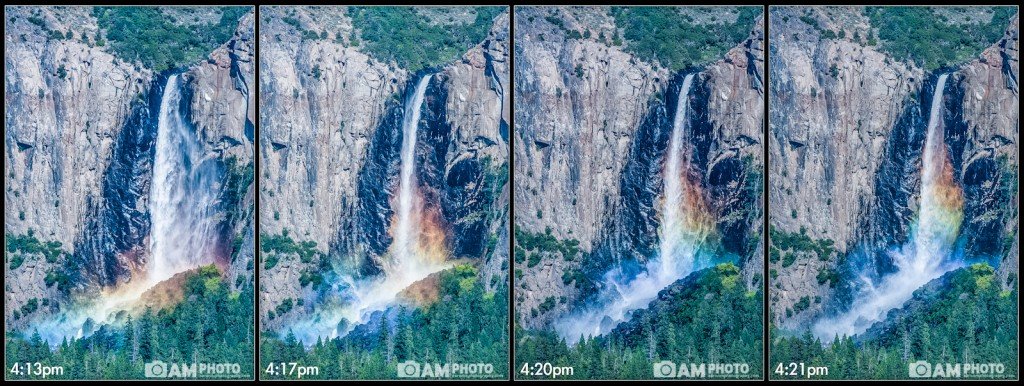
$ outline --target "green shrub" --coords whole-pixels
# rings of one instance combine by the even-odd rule
[[[556,304],[555,298],[553,296],[549,296],[540,304],[538,308],[540,313],[545,313],[552,310]]]
[[[817,282],[820,286],[828,282],[831,288],[835,288],[839,280],[839,276],[838,272],[832,269],[828,268],[824,268],[816,275]]]
[[[777,230],[773,225],[769,231],[772,246],[776,247],[781,251],[788,250],[814,252],[818,256],[819,260],[827,261],[836,250],[833,239],[813,239],[803,233],[791,233]]]
[[[799,18],[802,22],[809,25],[813,28],[819,30],[820,30],[820,27],[816,19],[813,18],[808,15],[801,15]]]
[[[23,304],[20,310],[22,315],[27,315],[32,313],[39,309],[39,298],[33,298],[28,300],[25,304]]]
[[[797,314],[809,308],[810,304],[810,298],[807,296],[803,296],[794,304],[793,309]]]
[[[305,30],[302,32],[301,39],[304,40],[318,40],[319,38],[319,34],[312,30]]]
[[[41,28],[46,28],[45,23],[45,22],[42,18],[35,16],[30,16],[26,18],[29,22]]]
[[[541,255],[538,253],[533,253],[529,258],[529,260],[527,266],[529,268],[531,268],[535,266],[540,263],[541,259]]]
[[[792,265],[795,261],[796,256],[795,253],[791,252],[785,252],[783,256],[782,265],[784,267],[788,267]]]
[[[265,267],[263,267],[267,270],[272,269],[278,263],[279,259],[278,255],[274,254],[266,254],[264,258]]]
[[[282,315],[289,312],[293,309],[294,305],[293,299],[287,298],[282,301],[275,309],[277,315]]]
[[[50,287],[56,284],[58,289],[63,291],[68,289],[71,283],[71,279],[69,275],[62,271],[57,270],[48,272],[44,280],[47,287]]]
[[[306,270],[301,273],[300,278],[300,286],[305,287],[311,285],[315,288],[317,288],[324,284],[325,282],[323,275],[319,272],[315,270]]]
[[[18,268],[23,264],[24,260],[24,255],[19,253],[13,254],[8,254],[9,258],[9,266],[10,270],[14,270]]]
[[[517,227],[515,231],[515,241],[518,246],[528,251],[560,253],[567,260],[569,260],[580,252],[579,241],[574,239],[560,240],[551,234],[549,230],[544,233],[533,233]]]
[[[516,247],[514,252],[515,260],[516,263],[521,263],[525,262],[527,257],[526,253],[524,249],[520,247]]]

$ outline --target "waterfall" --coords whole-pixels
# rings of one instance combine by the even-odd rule
[[[214,185],[219,178],[217,169],[207,155],[196,134],[184,120],[180,111],[181,95],[178,75],[170,75],[161,99],[149,206],[152,225],[150,239],[150,258],[147,270],[148,279],[152,285],[179,273],[213,261],[211,248],[216,237],[214,216],[215,202]]]
[[[697,263],[697,254],[711,226],[698,186],[689,180],[687,164],[684,156],[687,142],[686,131],[689,109],[689,96],[694,74],[687,74],[684,79],[678,98],[666,157],[659,237],[659,255],[648,261],[643,272],[631,278],[620,267],[612,270],[604,275],[605,289],[599,296],[601,306],[560,320],[555,323],[555,328],[562,337],[573,343],[582,336],[594,336],[606,334],[619,324],[629,319],[633,310],[645,307],[656,298],[661,290],[701,268]]]
[[[922,170],[919,213],[911,227],[911,237],[906,244],[889,253],[897,270],[876,282],[867,276],[859,278],[864,288],[856,295],[849,311],[836,318],[820,321],[814,327],[815,334],[824,341],[829,341],[837,335],[855,335],[863,332],[876,322],[883,320],[888,311],[902,305],[912,297],[914,291],[945,273],[959,267],[961,262],[951,256],[963,217],[963,203],[962,190],[953,182],[953,171],[944,140],[943,113],[943,94],[948,74],[941,74],[938,79],[932,101],[922,159]]]
[[[160,103],[149,202],[151,226],[149,243],[150,251],[149,260],[142,275],[135,275],[131,280],[116,287],[103,289],[99,295],[80,300],[80,306],[65,310],[56,318],[40,322],[38,327],[47,341],[55,346],[66,337],[84,337],[90,335],[97,326],[119,322],[118,313],[134,308],[145,292],[174,275],[214,261],[213,246],[217,239],[216,192],[220,172],[213,154],[207,154],[197,135],[184,120],[180,110],[181,98],[181,86],[178,75],[170,75],[167,80]]]
[[[686,171],[682,155],[684,148],[684,130],[687,119],[689,105],[687,96],[692,83],[693,73],[685,77],[677,104],[669,146],[664,182],[664,197],[662,211],[662,222],[659,236],[660,242],[659,264],[656,277],[658,282],[666,285],[677,280],[680,272],[679,268],[683,268],[685,274],[692,270],[696,248],[696,244],[688,242],[689,230],[685,210],[690,209],[684,205],[694,192],[686,191],[690,188],[685,176]]]
[[[420,115],[426,89],[432,76],[428,75],[419,80],[414,94],[406,102],[402,127],[403,133],[400,160],[400,182],[397,203],[397,218],[391,250],[391,259],[385,261],[384,271],[389,276],[399,278],[409,276],[413,278],[420,277],[424,269],[430,266],[428,257],[421,253],[420,237],[422,230],[422,204],[417,187],[415,153]]]
[[[337,296],[341,303],[326,307],[326,311],[307,321],[302,321],[284,328],[292,331],[297,338],[308,345],[323,337],[332,338],[345,335],[356,326],[366,323],[374,312],[383,311],[396,302],[401,292],[418,281],[451,266],[444,251],[442,232],[432,218],[425,213],[423,199],[419,191],[416,176],[416,146],[420,118],[426,90],[433,75],[426,75],[419,80],[414,90],[405,100],[402,127],[402,141],[400,153],[400,170],[398,191],[391,204],[395,212],[391,230],[392,242],[387,253],[378,260],[383,273],[373,278],[359,279],[348,276],[341,277],[341,283]]]

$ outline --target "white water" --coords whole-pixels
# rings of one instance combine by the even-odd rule
[[[926,141],[922,158],[922,182],[920,205],[918,217],[912,228],[912,237],[907,244],[896,250],[889,252],[897,269],[876,283],[866,275],[860,279],[865,289],[858,294],[849,311],[835,318],[821,321],[814,326],[814,334],[824,341],[830,341],[836,336],[850,336],[864,332],[873,324],[883,319],[888,311],[902,305],[912,297],[914,291],[943,274],[958,267],[959,262],[950,259],[962,217],[961,208],[951,208],[943,202],[945,192],[942,177],[948,165],[944,141],[944,130],[942,122],[942,101],[947,74],[939,75],[931,106]]]
[[[181,98],[178,75],[171,75],[168,79],[161,102],[149,205],[152,226],[150,240],[150,259],[147,269],[148,279],[152,285],[169,278],[175,274],[212,262],[211,248],[215,237],[215,225],[213,213],[215,197],[212,187],[217,177],[216,172],[205,161],[206,154],[196,135],[184,121],[179,109]]]
[[[660,237],[660,255],[656,283],[668,285],[691,271],[697,246],[687,240],[688,232],[684,210],[689,208],[684,208],[686,188],[683,184],[684,167],[682,157],[684,142],[683,136],[688,113],[688,95],[691,85],[693,73],[685,77],[676,110],[664,180],[664,198],[662,213],[663,222]],[[680,272],[681,267],[684,272]]]
[[[420,79],[413,94],[406,100],[402,128],[403,133],[400,157],[400,177],[398,193],[395,203],[396,219],[392,232],[393,240],[388,253],[379,261],[383,274],[376,278],[357,280],[347,277],[342,278],[343,284],[338,295],[344,304],[331,307],[323,314],[288,327],[306,345],[315,343],[318,338],[332,338],[345,335],[356,326],[366,323],[373,313],[384,310],[394,303],[402,290],[434,273],[450,267],[450,263],[445,262],[445,256],[440,256],[424,243],[424,224],[422,199],[417,189],[416,172],[416,146],[418,129],[425,93],[432,76],[428,75]]]
[[[627,277],[619,268],[605,274],[605,293],[600,294],[599,299],[604,299],[602,305],[579,314],[569,316],[555,323],[555,328],[561,337],[574,344],[581,336],[590,337],[606,334],[619,324],[629,319],[633,311],[645,307],[653,301],[661,290],[696,270],[696,256],[705,234],[691,220],[692,213],[686,213],[694,208],[687,207],[692,198],[687,196],[692,193],[684,179],[686,168],[682,155],[686,141],[684,137],[689,111],[689,93],[694,75],[690,74],[685,77],[679,94],[668,151],[664,175],[664,198],[662,202],[659,255],[646,264],[645,271],[632,278]]]
[[[393,278],[404,281],[409,276],[419,279],[425,268],[429,268],[420,252],[421,217],[422,207],[417,189],[415,152],[417,140],[418,125],[421,114],[422,105],[426,89],[432,76],[428,75],[419,80],[414,96],[406,102],[406,112],[403,118],[403,137],[401,151],[400,183],[398,201],[396,230],[393,239],[392,252],[393,258],[385,261],[384,271]]]

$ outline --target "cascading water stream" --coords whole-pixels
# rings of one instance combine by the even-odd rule
[[[415,152],[417,140],[418,123],[420,119],[423,101],[426,89],[432,76],[428,75],[419,80],[414,96],[407,102],[406,113],[403,118],[403,137],[401,151],[400,185],[399,189],[396,228],[391,249],[391,259],[383,261],[385,275],[404,283],[410,279],[419,280],[432,272],[435,267],[432,260],[427,255],[420,244],[423,208],[417,187],[416,174],[416,159]]]
[[[170,75],[162,97],[155,151],[152,185],[149,204],[152,227],[150,239],[151,256],[147,269],[148,281],[153,284],[169,278],[175,274],[212,262],[211,246],[215,239],[213,213],[216,196],[213,188],[217,178],[217,171],[207,159],[204,149],[196,135],[184,121],[180,111],[181,93],[177,75]]]
[[[632,311],[645,307],[653,301],[661,290],[701,268],[697,263],[697,255],[710,229],[709,221],[698,187],[689,181],[686,161],[684,157],[689,107],[689,94],[694,74],[685,76],[678,98],[665,164],[659,251],[658,256],[648,261],[643,272],[633,277],[627,277],[619,267],[605,274],[605,291],[599,295],[601,306],[581,313],[568,316],[555,323],[555,328],[561,337],[572,343],[581,337],[596,336],[606,334],[619,324],[629,319]]]
[[[365,323],[374,312],[385,310],[389,305],[394,304],[400,292],[416,282],[450,266],[446,255],[439,246],[441,242],[431,237],[438,233],[435,228],[428,231],[425,227],[435,226],[424,216],[424,207],[416,179],[416,148],[418,129],[425,93],[433,75],[427,75],[419,80],[414,91],[406,100],[402,126],[402,140],[400,158],[400,174],[398,193],[392,204],[395,212],[392,234],[393,240],[388,252],[378,261],[383,273],[375,278],[357,280],[350,277],[342,277],[345,303],[336,306],[309,321],[303,321],[287,327],[301,341],[309,345],[322,337],[331,338],[345,335],[358,325]]]
[[[922,171],[919,215],[912,227],[910,241],[898,249],[890,252],[896,271],[884,277],[877,283],[866,276],[860,278],[864,288],[856,297],[848,312],[835,318],[821,321],[814,326],[814,334],[824,341],[830,341],[836,336],[850,336],[864,332],[873,324],[883,319],[888,311],[903,304],[911,298],[914,291],[945,273],[960,266],[961,262],[953,258],[952,254],[963,218],[963,200],[962,191],[953,181],[953,170],[944,141],[943,112],[943,94],[948,74],[941,74],[938,79],[932,101],[922,161]]]
[[[685,176],[686,170],[682,155],[684,151],[684,129],[687,122],[689,103],[688,95],[694,74],[690,74],[685,77],[677,105],[669,148],[664,181],[664,196],[662,214],[663,219],[660,237],[659,265],[656,276],[658,283],[670,284],[679,278],[678,267],[688,267],[692,270],[697,245],[686,239],[690,234],[685,211],[696,209],[686,204],[687,199],[692,199],[692,192],[687,191],[690,187]],[[664,283],[667,279],[671,282]]]

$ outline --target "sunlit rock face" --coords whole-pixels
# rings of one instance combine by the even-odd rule
[[[5,234],[33,238],[49,246],[50,253],[25,255],[26,264],[6,271],[9,330],[41,329],[51,342],[88,333],[81,326],[90,318],[92,325],[120,321],[130,310],[138,310],[142,293],[161,282],[205,264],[214,264],[236,284],[252,277],[251,233],[247,239],[243,229],[252,227],[252,119],[254,112],[253,12],[241,16],[232,35],[201,61],[159,73],[120,57],[97,39],[100,31],[90,7],[10,7],[5,21],[8,113],[5,170],[7,181]],[[34,299],[45,299],[32,315],[11,315]],[[235,239],[249,242],[249,254],[231,243]]]
[[[1016,232],[1011,230],[1016,221],[1015,188],[1008,188],[1008,176],[1017,170],[1018,93],[1017,88],[1017,15],[1012,16],[1002,37],[967,63],[926,71],[912,63],[897,60],[863,39],[871,26],[861,7],[799,8],[773,8],[769,53],[770,132],[768,150],[770,154],[768,194],[771,198],[770,224],[778,231],[833,242],[836,250],[822,258],[806,252],[796,252],[795,263],[769,262],[769,268],[775,272],[769,304],[775,324],[785,332],[812,330],[826,342],[836,335],[861,333],[909,300],[914,290],[965,264],[984,261],[994,265],[1004,289],[1014,285],[1008,273],[1017,271]],[[801,299],[815,299],[809,306],[792,313]],[[839,34],[824,37],[823,30]]]
[[[428,304],[437,292],[437,272],[461,262],[475,265],[489,291],[508,280],[509,118],[510,111],[508,13],[498,13],[485,37],[451,62],[415,72],[377,59],[363,46],[351,43],[355,32],[346,7],[274,7],[266,11],[261,29],[261,76],[262,108],[260,157],[262,161],[261,233],[287,236],[299,243],[314,243],[317,256],[309,261],[287,256],[263,273],[260,297],[266,311],[293,299],[303,299],[303,304],[282,315],[259,315],[263,331],[292,332],[306,343],[366,329],[358,327],[397,305]],[[301,280],[310,269],[328,276],[327,284],[314,289]],[[285,18],[297,20],[304,30],[326,31],[326,38],[304,39]]]

